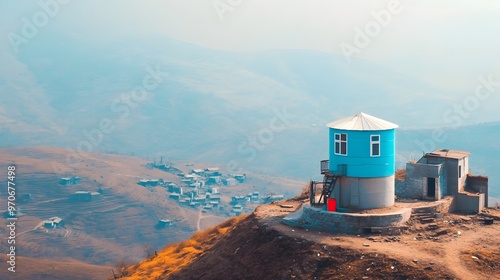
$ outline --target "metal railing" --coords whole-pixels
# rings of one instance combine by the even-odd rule
[[[321,174],[324,174],[329,172],[329,160],[323,160],[320,162],[320,166]]]
[[[310,181],[310,205],[313,207],[322,207],[323,205],[324,204],[319,201],[317,203],[316,199],[316,195],[318,187],[318,185],[323,185],[323,183],[322,182]]]

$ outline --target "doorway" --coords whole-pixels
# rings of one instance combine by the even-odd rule
[[[434,198],[436,193],[436,189],[435,178],[432,178],[428,177],[427,180],[427,197],[431,197]]]

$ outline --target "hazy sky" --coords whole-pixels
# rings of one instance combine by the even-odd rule
[[[358,30],[374,30],[367,43],[351,56],[374,61],[397,71],[416,77],[444,90],[460,90],[469,89],[473,92],[480,76],[492,75],[492,79],[500,82],[500,2],[492,0],[474,1],[331,1],[325,0],[310,1],[300,0],[197,0],[193,1],[155,0],[138,1],[126,0],[98,1],[42,0],[43,3],[59,3],[59,10],[29,43],[36,42],[37,37],[49,32],[58,32],[68,34],[78,39],[96,43],[114,40],[141,38],[141,36],[156,35],[166,36],[208,47],[236,51],[254,51],[272,49],[313,49],[342,55],[342,44],[356,47],[355,38]],[[3,1],[0,5],[0,34],[3,38],[0,47],[4,57],[14,55],[9,47],[8,33],[21,34],[23,16],[30,19],[42,9],[38,1]],[[377,15],[390,15],[390,20],[386,16],[382,25],[376,22]],[[499,104],[487,104],[484,106],[496,106]]]

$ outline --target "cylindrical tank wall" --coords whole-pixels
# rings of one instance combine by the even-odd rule
[[[395,174],[395,130],[369,131],[358,131],[342,130],[330,128],[329,135],[329,169],[334,172],[338,170],[338,165],[347,165],[347,177],[373,178],[389,176]],[[343,134],[347,134],[347,155],[341,155],[335,154],[335,133]],[[380,135],[380,156],[371,156],[371,142],[370,140],[373,135]]]
[[[378,178],[363,178],[341,177],[334,191],[334,197],[337,198],[337,203],[339,207],[344,208],[373,209],[376,208],[391,207],[394,203],[394,190],[395,180],[394,175],[391,176]]]

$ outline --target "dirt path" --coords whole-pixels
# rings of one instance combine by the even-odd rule
[[[40,222],[37,226],[32,229],[21,232],[16,235],[19,236],[26,233],[37,230],[39,228],[42,226],[43,226],[43,222],[44,221]]]
[[[202,212],[201,208],[198,212],[198,216],[196,226],[196,230],[199,231],[200,231],[200,224],[202,217]]]

